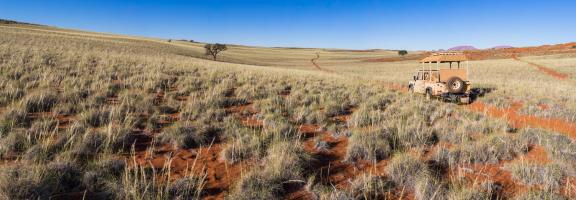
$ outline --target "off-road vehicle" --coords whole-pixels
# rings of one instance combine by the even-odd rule
[[[471,84],[468,78],[468,72],[469,68],[468,63],[468,59],[465,54],[454,52],[449,53],[436,53],[429,56],[420,61],[421,65],[421,69],[418,69],[416,73],[413,77],[413,80],[409,82],[409,90],[414,93],[424,94],[427,99],[435,98],[439,98],[446,101],[468,104],[470,103],[470,94]],[[449,63],[449,68],[440,68],[440,64]],[[465,62],[465,68],[460,66],[461,62]],[[454,62],[457,66],[452,67]]]

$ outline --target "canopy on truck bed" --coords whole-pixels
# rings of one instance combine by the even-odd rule
[[[457,62],[466,61],[468,60],[467,56],[461,53],[436,53],[421,60],[420,63],[440,63]]]

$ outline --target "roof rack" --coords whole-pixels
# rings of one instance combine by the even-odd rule
[[[431,55],[425,58],[420,61],[422,63],[439,63],[456,62],[467,61],[468,59],[466,55],[460,52],[442,52],[438,53],[434,53]]]

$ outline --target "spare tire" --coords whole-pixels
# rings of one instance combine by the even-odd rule
[[[451,77],[447,82],[447,88],[450,93],[457,93],[455,94],[463,93],[466,91],[466,87],[467,87],[464,81],[461,79],[457,77]]]

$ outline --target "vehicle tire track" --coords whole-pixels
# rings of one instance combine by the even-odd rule
[[[320,64],[319,66],[316,61],[320,58],[320,54],[318,53],[316,53],[316,57],[311,59],[310,62],[311,60],[312,65],[316,68],[321,71],[324,71],[334,73],[334,71],[322,68],[321,66],[320,68]]]
[[[557,71],[542,65],[528,61],[523,60],[518,58],[517,55],[512,55],[512,58],[517,61],[525,63],[538,68],[541,72],[545,73],[555,78],[560,80],[564,80],[568,78],[568,74],[561,73]]]

